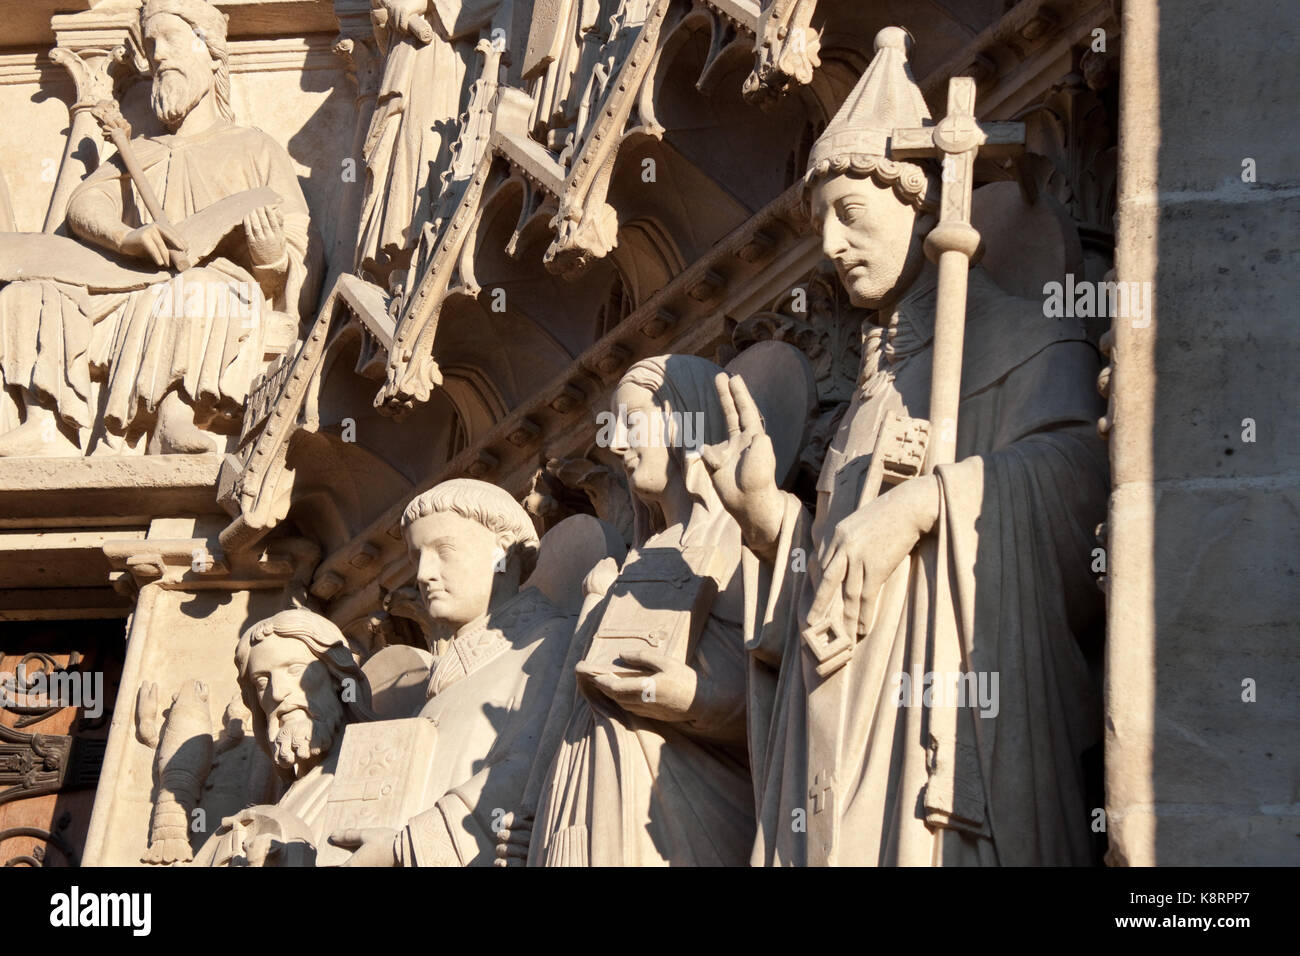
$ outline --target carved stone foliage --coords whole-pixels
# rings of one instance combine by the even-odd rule
[[[1115,133],[1115,91],[1113,86],[1117,49],[1103,54],[1085,50],[1076,53],[1076,67],[1038,102],[1017,114],[1025,121],[1030,147],[1022,168],[1034,184],[1064,204],[1078,224],[1086,247],[1098,249],[1113,245],[1118,150]]]
[[[814,71],[820,66],[820,34],[809,27],[818,0],[767,0],[761,15],[756,43],[754,70],[745,81],[744,93],[747,99],[760,105],[770,105],[796,87],[811,83]]]
[[[626,542],[631,543],[633,535],[633,518],[626,478],[621,467],[613,462],[601,462],[601,456],[613,458],[607,451],[593,447],[589,457],[578,458],[550,459],[535,477],[531,491],[524,501],[524,507],[547,529],[572,514],[592,514],[615,528]]]
[[[121,11],[105,14],[88,10],[84,13],[55,17],[52,24],[58,44],[50,52],[50,59],[68,72],[75,86],[75,99],[70,109],[70,126],[67,146],[46,217],[44,231],[50,232],[60,228],[71,192],[79,180],[97,168],[100,154],[98,131],[90,113],[94,105],[120,97],[127,85],[148,72],[148,62],[144,54],[138,22],[134,15]]]
[[[741,350],[758,341],[781,341],[790,343],[803,351],[812,364],[816,378],[819,402],[824,406],[848,401],[857,380],[861,358],[862,324],[869,312],[851,305],[830,264],[822,264],[802,282],[785,293],[765,310],[756,312],[738,324],[733,334],[733,344]]]

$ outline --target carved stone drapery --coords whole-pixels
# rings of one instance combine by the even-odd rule
[[[354,0],[335,0],[335,11],[340,23],[339,35],[332,48],[347,66],[347,72],[355,87],[354,103],[356,112],[351,152],[348,157],[346,205],[342,215],[343,227],[337,230],[334,251],[330,258],[332,269],[326,279],[325,288],[330,288],[335,278],[355,257],[365,173],[360,169],[362,146],[371,121],[383,66],[384,54],[379,48],[371,21],[369,3],[359,3]]]

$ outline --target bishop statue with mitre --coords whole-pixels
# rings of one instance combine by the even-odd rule
[[[811,151],[806,179],[812,221],[854,304],[873,312],[864,324],[862,373],[821,470],[814,515],[773,481],[772,446],[742,380],[720,377],[718,385],[731,430],[728,441],[703,450],[720,496],[744,530],[751,688],[768,686],[776,703],[750,711],[750,746],[760,824],[752,859],[755,864],[963,865],[1088,863],[1094,854],[1082,756],[1100,738],[1099,698],[1086,643],[1100,612],[1100,595],[1089,566],[1107,491],[1107,457],[1096,433],[1098,354],[1077,321],[1045,317],[1041,302],[1010,296],[969,260],[978,243],[950,189],[970,183],[950,174],[898,155],[908,137],[951,143],[981,138],[968,110],[963,126],[934,124],[907,64],[908,33],[891,27],[877,35],[873,62]],[[963,315],[966,337],[949,362],[936,359],[936,315]],[[950,410],[933,420],[932,385],[949,388]]]

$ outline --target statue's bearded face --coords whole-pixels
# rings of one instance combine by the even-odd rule
[[[872,178],[841,174],[827,177],[814,185],[811,208],[814,227],[823,235],[823,252],[834,264],[854,306],[876,309],[889,300],[909,276],[905,277],[917,216],[915,208],[900,201],[891,187],[878,185]]]
[[[159,119],[170,129],[175,129],[213,87],[214,62],[203,39],[181,17],[168,13],[159,13],[149,18],[144,27],[146,44],[153,70],[152,106]]]
[[[500,546],[496,534],[477,522],[450,512],[437,512],[411,522],[406,531],[408,546],[417,569],[416,580],[430,616],[437,622],[457,629],[489,611],[495,574],[504,570],[504,549]]]
[[[266,720],[266,737],[272,756],[279,767],[300,773],[314,765],[331,749],[344,716],[341,694],[327,666],[313,654],[306,644],[294,638],[271,635],[254,646],[249,657],[247,672]]]

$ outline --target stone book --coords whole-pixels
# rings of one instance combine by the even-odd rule
[[[425,808],[421,806],[435,751],[437,728],[431,720],[416,718],[351,724],[346,730],[321,832],[327,837],[317,849],[317,866],[337,866],[346,861],[353,851],[327,842],[328,835],[340,830],[379,827],[399,829]]]
[[[645,676],[644,668],[627,666],[621,659],[622,652],[630,650],[655,651],[681,663],[689,662],[712,603],[718,592],[717,582],[711,573],[710,549],[643,548],[633,553],[611,589],[608,603],[585,660],[620,676]],[[696,573],[691,560],[706,567],[706,573]]]

